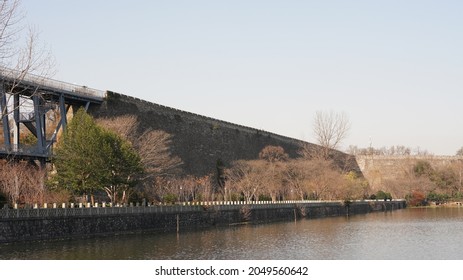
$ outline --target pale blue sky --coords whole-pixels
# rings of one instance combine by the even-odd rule
[[[171,1],[22,0],[28,22],[41,30],[41,38],[51,49],[57,61],[57,73],[54,78],[103,90],[111,90],[180,109],[313,142],[312,121],[315,111],[345,111],[353,126],[343,146],[369,147],[370,136],[374,147],[402,145],[429,150],[433,153],[453,155],[463,144],[462,116],[463,84],[463,1],[394,1],[297,1],[293,0],[277,1],[200,1]]]

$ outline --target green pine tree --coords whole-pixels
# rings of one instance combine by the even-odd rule
[[[108,190],[112,190],[110,197],[116,200],[116,194],[122,187],[124,193],[129,188],[133,187],[136,182],[137,175],[141,173],[142,169],[139,156],[132,147],[130,143],[124,140],[116,134],[97,125],[91,116],[86,113],[84,109],[79,109],[69,123],[63,137],[56,147],[53,162],[57,172],[55,180],[59,186],[78,194],[91,196],[92,203],[94,203],[93,196],[95,192],[105,190],[109,195]]]

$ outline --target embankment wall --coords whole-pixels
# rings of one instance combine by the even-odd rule
[[[387,211],[405,208],[407,203],[403,200],[396,200],[392,201],[363,201],[353,202],[347,205],[342,202],[289,202],[270,204],[242,204],[226,205],[222,203],[192,206],[172,206],[85,208],[27,209],[0,209],[0,243],[43,240],[79,238],[101,235],[110,235],[146,231],[160,231],[164,232],[187,231],[193,229],[233,225],[245,223],[265,223],[277,221],[286,221],[304,218],[314,218],[361,214],[377,211]]]

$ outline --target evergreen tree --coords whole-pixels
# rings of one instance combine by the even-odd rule
[[[126,189],[133,186],[136,181],[137,175],[142,172],[140,158],[129,143],[114,133],[106,130],[96,124],[92,117],[86,113],[84,109],[79,109],[70,122],[55,150],[55,156],[53,161],[57,172],[56,176],[56,180],[60,187],[64,187],[78,194],[86,195],[90,195],[94,204],[93,194],[98,191],[105,190],[112,199],[116,199],[116,194],[120,188]],[[107,191],[112,189],[111,196]]]

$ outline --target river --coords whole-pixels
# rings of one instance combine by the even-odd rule
[[[140,233],[75,240],[67,240],[10,244],[0,244],[0,259],[44,259],[49,260],[74,259],[159,259],[163,260],[174,259],[224,259],[289,260],[293,259],[304,260],[398,260],[406,259],[423,260],[440,260],[463,259],[463,207],[461,208],[422,208],[373,213],[348,217],[335,217],[268,224],[224,227],[189,232],[171,233]]]

